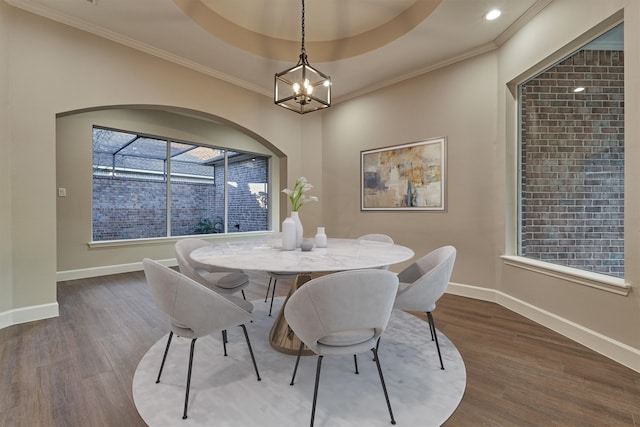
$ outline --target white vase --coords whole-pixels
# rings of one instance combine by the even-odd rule
[[[300,247],[301,242],[302,244],[304,230],[297,211],[293,211],[291,214],[291,217],[295,223],[296,227],[296,247]]]
[[[317,232],[315,236],[315,243],[316,247],[320,248],[324,248],[327,247],[327,237],[325,233],[325,227],[317,227]]]
[[[282,224],[282,246],[284,250],[294,250],[296,247],[296,223],[291,217],[287,217]]]

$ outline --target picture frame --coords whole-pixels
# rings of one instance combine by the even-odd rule
[[[446,137],[438,137],[421,141],[374,149],[361,151],[361,211],[389,210],[416,211],[446,211]]]

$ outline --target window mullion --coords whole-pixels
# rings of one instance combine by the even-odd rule
[[[228,233],[228,150],[224,150],[224,181],[223,186],[224,184],[224,198],[223,196],[224,204],[224,216],[223,220],[224,226],[224,234]]]
[[[171,225],[171,161],[170,163],[171,155],[171,143],[167,139],[166,144],[166,150],[165,171],[166,193],[166,227],[167,237],[172,236]]]

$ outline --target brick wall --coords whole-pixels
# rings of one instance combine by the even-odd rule
[[[228,196],[229,200],[228,207],[228,232],[235,232],[258,231],[268,229],[268,207],[266,193],[260,197],[250,191],[249,184],[268,183],[268,159],[263,157],[257,157],[257,158],[243,162],[241,167],[229,167],[228,174],[228,181],[239,184],[236,186],[228,185]],[[259,201],[263,202],[262,206]]]
[[[171,227],[172,235],[179,236],[194,234],[199,221],[208,219],[214,222],[218,217],[221,222],[224,217],[224,205],[216,205],[215,201],[216,195],[222,188],[218,185],[207,183],[184,183],[172,181],[171,188]]]
[[[166,187],[164,182],[153,181],[131,178],[119,178],[93,177],[93,240],[98,241],[143,238],[166,237]]]
[[[530,81],[522,87],[521,226],[521,255],[532,258],[615,276],[622,277],[624,272],[624,58],[623,51],[588,51],[579,52]],[[584,86],[586,91],[579,93],[572,92],[576,86]]]
[[[93,177],[93,241],[162,237],[166,237],[166,185],[165,181],[126,177]],[[214,223],[224,217],[223,167],[216,167],[215,184],[202,183],[172,182],[171,190],[172,224],[171,222],[172,235],[177,236],[196,234],[196,228],[200,220],[207,219]],[[249,191],[249,183],[266,183],[268,175],[268,158],[257,157],[256,159],[229,164],[229,181],[237,183],[237,187],[229,186],[228,232],[268,230],[268,206],[259,204],[255,195]]]

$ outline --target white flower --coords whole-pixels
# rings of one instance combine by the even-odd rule
[[[297,211],[301,208],[304,203],[311,201],[318,201],[318,197],[314,196],[306,196],[304,193],[312,189],[313,185],[310,184],[305,177],[302,176],[296,180],[293,190],[287,189],[282,190],[283,193],[287,194],[291,202],[292,207],[292,211]]]

